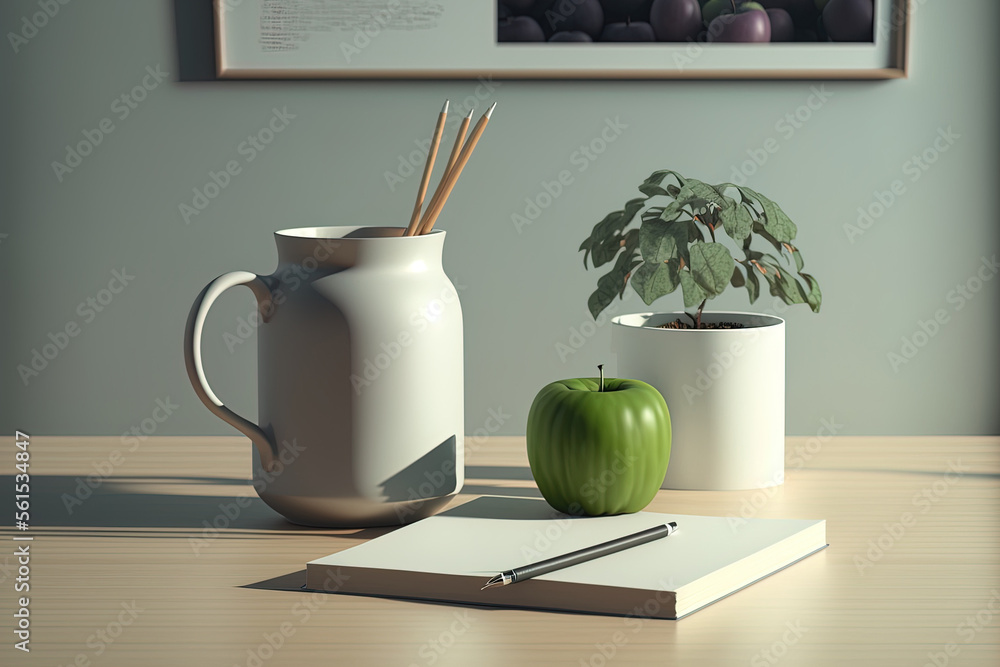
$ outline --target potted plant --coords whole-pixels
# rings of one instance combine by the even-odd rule
[[[602,219],[581,246],[585,267],[611,265],[587,303],[595,319],[618,295],[620,299],[629,283],[647,305],[681,288],[685,311],[626,315],[613,318],[612,343],[620,377],[643,380],[657,388],[666,400],[673,422],[672,452],[663,488],[724,490],[758,488],[782,484],[784,477],[784,320],[773,315],[736,312],[705,312],[706,304],[730,286],[747,289],[751,305],[757,301],[763,288],[786,304],[806,304],[816,313],[821,308],[821,290],[815,278],[804,271],[803,257],[793,242],[798,228],[776,203],[750,188],[729,183],[712,185],[669,170],[654,171],[638,188],[642,195]]]

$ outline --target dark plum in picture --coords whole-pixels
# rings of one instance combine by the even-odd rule
[[[604,13],[606,25],[614,23],[639,22],[648,22],[650,15],[650,10],[653,0],[600,0]]]
[[[538,23],[532,18],[525,16],[517,16],[500,20],[498,24],[498,42],[545,42],[545,35]]]
[[[548,34],[564,31],[581,31],[587,33],[591,38],[595,39],[599,37],[605,23],[603,10],[599,0],[557,0],[546,4],[546,9],[542,12],[539,22]]]
[[[537,0],[504,0],[500,4],[505,5],[514,14],[520,15],[529,11],[537,2]]]
[[[873,0],[829,0],[822,12],[823,26],[827,35],[834,41],[851,42],[868,42],[873,41]]]
[[[749,2],[737,5],[736,13],[723,14],[714,19],[709,26],[708,33],[708,41],[718,43],[760,43],[771,42],[771,32],[770,21],[766,12],[761,5],[755,2]]]
[[[815,21],[819,14],[819,11],[814,0],[756,0],[766,9],[782,9],[788,12],[796,28],[805,29],[810,29],[815,25]]]
[[[553,34],[548,40],[549,42],[558,43],[589,43],[593,41],[590,36],[583,32],[579,31],[561,31]]]
[[[500,20],[507,18],[509,18],[512,14],[509,8],[501,2],[498,6],[498,10],[497,15]]]
[[[791,17],[787,11],[783,9],[766,9],[771,27],[771,42],[789,42],[794,41],[795,31],[794,25]]]
[[[656,35],[657,41],[672,42],[682,42],[694,39],[703,26],[701,7],[698,0],[654,0],[650,13],[650,23]]]
[[[634,22],[627,20],[624,22],[611,23],[605,26],[600,37],[600,41],[605,42],[652,42],[656,41],[656,36],[652,27],[648,22]]]

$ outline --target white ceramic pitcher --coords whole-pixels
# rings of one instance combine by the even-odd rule
[[[254,445],[253,484],[262,500],[294,523],[316,526],[369,526],[405,523],[430,515],[445,506],[464,484],[463,332],[461,307],[455,287],[442,270],[444,231],[403,238],[401,227],[309,227],[275,232],[279,263],[276,271],[266,277],[243,271],[227,273],[214,280],[197,296],[185,331],[185,362],[196,393],[212,412],[250,438]],[[202,363],[201,338],[206,316],[213,302],[229,287],[246,284],[256,296],[262,321],[257,329],[259,426],[224,406],[208,384]]]

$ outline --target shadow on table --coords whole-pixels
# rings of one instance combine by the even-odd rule
[[[465,469],[465,479],[487,479],[521,481],[533,481],[533,477],[530,468],[522,466],[485,466],[467,465]]]
[[[85,534],[105,534],[121,537],[133,536],[126,532],[100,530],[128,528],[149,531],[161,529],[191,529],[193,537],[208,535],[212,537],[242,537],[263,532],[284,533],[320,532],[332,536],[366,540],[390,531],[393,527],[358,529],[327,529],[295,525],[283,518],[259,499],[249,481],[230,478],[200,477],[133,477],[111,478],[51,475],[32,475],[30,479],[30,502],[31,530],[35,532],[49,528],[69,528]],[[205,495],[197,493],[197,486],[224,485],[233,487],[230,495]],[[178,486],[178,493],[140,491],[143,485]],[[144,531],[140,537],[177,538],[176,532],[153,533]],[[14,489],[13,475],[0,476],[0,488]]]
[[[96,473],[92,475],[32,475],[30,479],[30,513],[32,530],[43,530],[47,528],[75,529],[82,534],[112,534],[125,537],[130,534],[116,529],[143,529],[142,537],[177,537],[173,532],[154,533],[162,529],[190,529],[193,536],[238,537],[263,532],[296,534],[307,532],[354,539],[367,539],[389,532],[393,527],[330,529],[301,526],[289,522],[269,507],[258,497],[249,480],[226,477],[181,476],[169,477],[122,476],[102,477]],[[466,473],[467,478],[479,480],[531,480],[530,469],[515,467],[468,466]],[[465,485],[461,492],[465,495],[494,495],[514,497],[541,497],[536,487],[509,487],[479,483]],[[13,475],[1,475],[0,488],[14,489]],[[199,490],[220,486],[226,488],[214,495]]]

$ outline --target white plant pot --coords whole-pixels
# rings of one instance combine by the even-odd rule
[[[781,485],[784,480],[784,415],[785,395],[784,320],[775,316],[747,313],[705,312],[701,320],[708,323],[731,322],[745,325],[740,329],[662,329],[657,326],[678,319],[689,321],[683,313],[647,313],[618,316],[612,320],[612,349],[617,360],[617,376],[645,381],[660,390],[670,410],[673,437],[670,459],[662,488],[700,490],[743,490]]]

